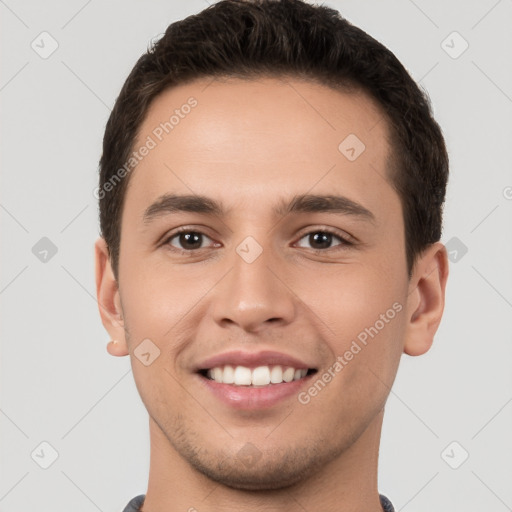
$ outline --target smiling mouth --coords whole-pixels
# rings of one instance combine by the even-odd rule
[[[243,366],[225,365],[207,369],[200,370],[199,374],[206,378],[222,384],[229,384],[235,386],[256,387],[260,387],[292,382],[302,379],[317,372],[317,369],[297,368],[282,365],[260,366],[253,368]]]

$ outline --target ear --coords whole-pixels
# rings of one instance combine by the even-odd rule
[[[114,341],[109,343],[107,347],[108,352],[114,356],[123,356],[129,354],[125,334],[124,324],[117,280],[115,278],[111,265],[107,244],[103,238],[99,238],[95,244],[96,287],[97,299],[100,314],[103,325],[108,332],[110,336]]]
[[[447,252],[442,242],[436,242],[428,247],[420,256],[414,265],[413,274],[410,280],[407,304],[408,323],[406,329],[404,353],[413,356],[421,355],[429,350],[433,342],[434,336],[440,323],[444,309],[446,284],[448,276],[448,261]]]

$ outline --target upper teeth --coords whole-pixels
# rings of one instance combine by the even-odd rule
[[[297,380],[307,375],[307,369],[295,369],[291,367],[273,366],[261,366],[253,369],[242,366],[236,366],[226,365],[222,367],[215,367],[207,371],[207,376],[213,380],[219,383],[250,386],[250,385],[259,386],[264,386],[271,383],[276,384]]]

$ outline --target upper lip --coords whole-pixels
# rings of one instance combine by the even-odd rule
[[[249,352],[240,350],[233,350],[213,356],[203,361],[197,366],[196,371],[211,369],[217,367],[221,367],[226,365],[239,366],[243,366],[251,368],[255,368],[259,366],[263,366],[278,365],[292,367],[296,369],[313,369],[315,367],[297,358],[280,352],[272,351]]]

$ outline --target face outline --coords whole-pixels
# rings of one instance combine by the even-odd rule
[[[152,440],[162,448],[161,461],[181,457],[193,468],[214,481],[234,488],[266,490],[293,484],[346,465],[349,453],[365,453],[379,437],[383,408],[403,352],[416,356],[429,349],[443,312],[447,267],[446,250],[436,242],[421,255],[409,280],[407,275],[403,219],[399,196],[388,181],[386,165],[390,150],[386,123],[374,102],[361,93],[344,93],[305,81],[262,78],[255,80],[200,80],[165,91],[153,103],[142,125],[135,147],[141,147],[150,136],[156,143],[133,171],[126,194],[122,220],[118,286],[113,276],[103,240],[96,243],[97,289],[103,323],[118,345],[108,348],[112,355],[130,355],[137,388],[149,413]],[[234,350],[253,353],[274,351],[300,360],[318,372],[298,382],[292,394],[267,407],[233,407],[213,393],[197,370],[207,359]],[[273,214],[274,207],[302,194],[342,196],[371,212],[372,217],[350,213],[321,212]],[[164,194],[205,196],[222,204],[227,211],[225,216],[192,212],[154,213]],[[189,233],[203,233],[201,248],[191,257],[171,251],[185,241],[175,231],[182,226]],[[161,354],[147,367],[133,353],[148,338]],[[332,232],[332,247],[313,253],[311,235]],[[178,109],[179,120],[167,134],[155,130]],[[316,393],[309,391],[314,383],[328,373],[332,378]],[[239,248],[263,252],[250,263]],[[183,107],[193,96],[198,104],[185,115]],[[361,150],[353,134],[364,144],[364,150],[354,159],[350,159]],[[378,333],[361,340],[373,325]]]

